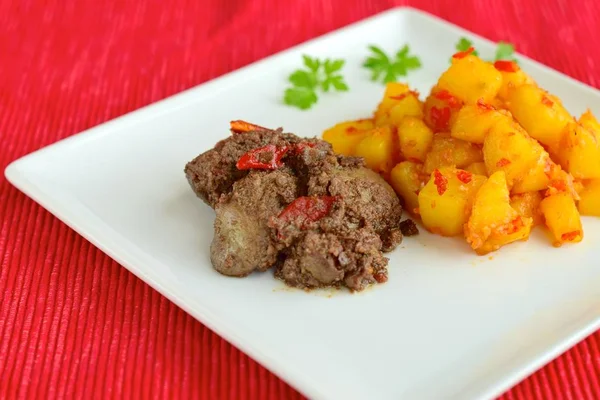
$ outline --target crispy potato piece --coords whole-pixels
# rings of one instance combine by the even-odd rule
[[[376,127],[372,130],[367,132],[366,136],[357,144],[355,151],[355,156],[363,157],[368,168],[378,172],[389,173],[395,164],[394,159],[394,154],[396,149],[395,138],[395,133],[391,126]]]
[[[392,170],[390,176],[390,183],[398,195],[404,199],[406,209],[413,214],[417,214],[419,205],[418,200],[418,195],[428,177],[423,174],[423,168],[422,164],[410,161],[403,161],[395,166]]]
[[[515,183],[511,190],[511,193],[522,193],[539,191],[547,188],[550,183],[549,171],[555,166],[549,155],[541,146],[536,143],[533,147],[537,159],[534,165],[520,178]]]
[[[579,192],[580,198],[578,204],[578,208],[581,215],[592,216],[600,216],[600,179],[595,179],[585,182],[583,185],[583,189]]]
[[[368,131],[374,128],[374,123],[372,119],[359,119],[361,120],[349,121],[339,123],[323,132],[323,139],[331,144],[336,153],[350,156],[354,155],[356,147],[361,140],[366,137]]]
[[[574,119],[565,109],[559,99],[536,86],[532,84],[526,84],[515,88],[514,90],[509,91],[506,105],[515,118],[531,136],[545,145],[553,152],[557,151],[560,138],[568,123]]]
[[[547,197],[540,203],[540,208],[544,216],[546,225],[554,237],[553,245],[558,248],[563,244],[569,242],[580,242],[583,237],[583,232],[579,213],[575,204],[573,197],[569,194],[564,192],[560,192]]]
[[[511,121],[501,121],[492,127],[492,128],[485,138],[483,148],[483,155],[487,170],[490,175],[501,170],[505,172],[509,188],[511,188],[516,180],[525,175],[535,164],[539,157],[539,153],[544,150],[536,141],[529,137],[525,131],[517,124]]]
[[[446,90],[442,90],[438,87],[434,87],[431,92],[431,93],[426,99],[424,105],[424,122],[435,132],[448,132],[458,112],[463,105],[463,102]]]
[[[430,174],[433,170],[448,166],[454,166],[458,168],[463,168],[474,163],[483,161],[483,154],[481,150],[478,146],[468,142],[450,137],[448,134],[439,133],[434,135],[431,149],[427,154],[424,165],[424,169],[425,173]]]
[[[397,104],[393,105],[386,113],[376,119],[376,125],[380,126],[386,124],[399,125],[404,118],[409,117],[413,117],[421,119],[423,118],[423,103],[418,98],[418,92],[411,91],[404,95],[397,96]]]
[[[398,126],[398,132],[400,151],[404,159],[413,160],[417,160],[423,162],[427,153],[431,146],[433,139],[433,132],[429,128],[422,120],[415,117],[405,117]]]
[[[510,195],[510,206],[514,209],[523,217],[532,219],[532,226],[543,224],[543,216],[539,207],[543,197],[541,192],[530,192]]]
[[[529,236],[532,224],[532,218],[523,217],[511,207],[508,188],[504,171],[500,170],[491,175],[481,186],[474,198],[471,215],[465,227],[465,236],[470,245],[478,254],[482,255],[498,249],[502,246],[518,240],[526,240]]]
[[[466,167],[465,170],[477,175],[488,176],[487,170],[486,166],[484,162],[475,162]]]
[[[595,179],[600,178],[600,146],[599,139],[594,132],[588,129],[580,123],[570,123],[563,134],[557,154],[557,158],[563,168],[576,178],[581,179]]]
[[[429,231],[445,236],[454,236],[462,234],[464,226],[469,217],[472,202],[475,194],[486,178],[478,175],[474,175],[467,171],[457,169],[453,167],[445,167],[433,171],[429,180],[420,192],[418,196],[419,211],[424,225]]]
[[[452,65],[439,77],[438,84],[440,90],[446,90],[466,103],[475,104],[479,99],[488,104],[496,97],[502,84],[502,75],[490,64],[473,55],[469,55],[459,59],[453,58]]]
[[[473,143],[482,144],[487,133],[498,121],[502,120],[511,121],[512,117],[505,111],[496,111],[493,106],[479,102],[477,105],[465,105],[457,114],[456,118],[453,123],[451,129],[451,136],[455,138],[467,141]]]

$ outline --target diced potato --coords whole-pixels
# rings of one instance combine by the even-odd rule
[[[533,166],[519,179],[514,184],[510,193],[522,193],[539,191],[547,188],[550,182],[549,173],[554,164],[550,158],[549,154],[537,143],[534,147],[534,152],[537,156],[537,160]]]
[[[581,115],[578,122],[586,128],[592,132],[593,132],[596,138],[599,138],[600,134],[600,124],[593,114],[590,112],[589,108],[585,113]]]
[[[509,110],[526,131],[534,138],[550,148],[554,152],[557,148],[562,134],[568,123],[574,119],[565,109],[558,98],[549,94],[545,91],[534,85],[530,84],[526,84],[509,91],[508,97],[506,103]]]
[[[412,91],[397,97],[396,104],[391,107],[388,111],[378,116],[375,122],[378,126],[387,124],[398,125],[406,117],[415,117],[420,119],[423,118],[423,103],[418,98],[418,93]]]
[[[409,96],[411,92],[409,86],[403,83],[395,82],[387,82],[384,95],[375,112],[374,118],[376,125],[387,124],[387,120],[389,117],[389,111],[402,100],[406,99],[414,96]]]
[[[490,175],[500,170],[505,172],[509,188],[511,188],[516,180],[526,174],[535,164],[543,150],[539,144],[528,136],[518,124],[511,122],[503,122],[495,124],[485,138],[483,148],[483,155],[487,170]]]
[[[502,84],[502,75],[490,64],[473,55],[469,55],[460,59],[453,59],[452,65],[441,75],[438,81],[438,85],[441,90],[446,90],[457,97],[465,103],[475,104],[480,98],[484,103],[489,103],[495,98],[499,91]]]
[[[425,123],[420,119],[413,117],[405,117],[400,123],[397,130],[399,139],[400,150],[401,154],[405,159],[412,160],[424,161],[427,153],[433,141],[433,133]]]
[[[419,193],[418,198],[419,210],[424,226],[430,231],[445,236],[453,236],[460,235],[463,231],[463,227],[469,216],[472,202],[475,194],[486,178],[478,175],[474,175],[469,172],[451,167],[447,167],[434,170],[430,179]]]
[[[435,132],[448,132],[457,114],[458,110],[463,106],[463,102],[445,90],[441,90],[437,87],[433,87],[431,94],[426,99],[424,105],[424,120],[429,127]]]
[[[593,179],[600,178],[600,147],[599,138],[594,133],[581,124],[575,123],[570,123],[562,137],[559,148],[557,152],[557,157],[562,167],[570,173],[576,178],[583,179]]]
[[[585,182],[583,189],[580,193],[580,199],[578,203],[578,208],[581,215],[592,216],[600,216],[600,179],[596,179]]]
[[[524,218],[531,218],[533,222],[533,227],[543,223],[543,216],[539,207],[543,197],[540,192],[526,192],[528,193],[515,194],[510,197],[510,206],[514,209]]]
[[[481,150],[478,146],[468,142],[450,137],[448,134],[439,133],[434,135],[433,141],[430,149],[425,159],[424,169],[425,173],[430,174],[434,169],[438,169],[447,166],[454,166],[458,168],[463,168],[474,163],[483,161],[483,155]]]
[[[517,70],[513,72],[505,71],[500,71],[502,78],[502,84],[500,89],[498,93],[498,97],[503,100],[506,100],[508,97],[509,91],[513,90],[518,87],[527,84],[535,84],[534,80],[521,69],[517,65]]]
[[[509,121],[513,118],[505,112],[496,111],[492,106],[488,106],[482,103],[476,105],[466,105],[458,112],[455,120],[451,128],[451,136],[455,138],[474,143],[483,144],[485,136],[492,126],[500,120],[504,119]]]
[[[482,255],[498,249],[502,246],[518,240],[526,240],[529,236],[532,224],[532,218],[523,217],[511,207],[508,188],[504,171],[500,170],[492,174],[483,184],[476,194],[474,200],[471,215],[465,227],[465,236],[470,245],[478,254]]]
[[[414,214],[418,214],[418,195],[424,184],[427,179],[423,174],[423,168],[422,164],[417,163],[410,161],[405,161],[398,164],[392,169],[390,177],[390,183],[398,195],[404,199],[405,205],[405,209]]]
[[[348,156],[352,156],[358,143],[366,136],[366,132],[374,128],[374,123],[372,119],[359,119],[361,120],[342,122],[324,131],[323,135],[323,139],[332,145],[334,152]]]
[[[577,186],[573,177],[571,174],[565,171],[558,164],[550,163],[550,171],[548,175],[550,179],[548,186],[548,188],[545,193],[545,196],[550,196],[557,193],[567,193],[577,201],[579,198],[579,191],[577,190]]]
[[[484,162],[477,162],[471,164],[464,169],[476,175],[488,176],[487,170]]]
[[[553,245],[558,247],[567,242],[580,242],[583,237],[583,232],[579,213],[575,204],[573,197],[567,193],[562,192],[551,195],[541,201],[540,208],[544,216],[546,225],[554,237]]]
[[[390,126],[385,126],[381,127],[377,127],[370,131],[357,145],[355,151],[355,156],[364,158],[367,167],[377,172],[389,173],[395,164],[394,159],[395,146],[394,139],[395,133]]]

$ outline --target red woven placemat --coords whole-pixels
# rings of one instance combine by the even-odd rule
[[[0,180],[0,398],[97,397],[142,397],[261,399],[297,398],[301,395],[161,296],[7,183],[3,176]],[[404,2],[368,0],[274,1],[217,0],[97,2],[76,0],[7,0],[0,2],[0,167],[27,153],[303,41]],[[463,1],[417,0],[407,2],[494,40],[507,40],[517,44],[519,51],[591,85],[600,87],[599,1]],[[504,395],[505,399],[557,398],[600,399],[600,332],[596,333]]]

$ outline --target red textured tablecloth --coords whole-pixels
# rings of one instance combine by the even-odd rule
[[[398,1],[374,0],[269,1],[265,0],[113,1],[69,0],[0,0],[0,168],[4,169],[9,162],[39,148],[311,38],[396,5],[411,4],[494,40],[507,40],[517,44],[519,51],[588,84],[600,87],[600,1],[473,0],[453,1],[432,0]],[[115,397],[270,399],[301,398],[300,394],[161,296],[7,183],[0,177],[0,398]],[[504,395],[505,399],[543,398],[600,399],[600,332],[596,333]]]

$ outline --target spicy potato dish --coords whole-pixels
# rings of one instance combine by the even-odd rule
[[[420,220],[428,231],[444,236],[463,236],[476,253],[486,254],[517,240],[527,240],[533,227],[540,225],[545,227],[554,246],[581,241],[584,235],[580,215],[600,216],[600,123],[589,110],[577,118],[569,114],[557,97],[544,90],[513,61],[486,62],[467,51],[455,54],[449,67],[441,76],[429,94],[422,100],[418,93],[403,83],[388,83],[382,99],[371,118],[340,123],[323,132],[323,139],[331,143],[335,152],[346,155],[363,157],[368,167],[382,175],[404,201],[405,209]]]

